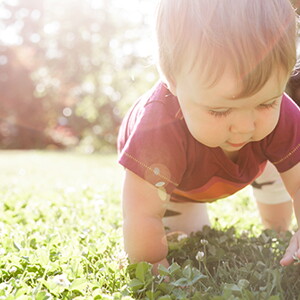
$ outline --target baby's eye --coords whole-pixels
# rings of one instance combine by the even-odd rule
[[[278,99],[275,100],[269,103],[262,104],[258,106],[258,109],[270,109],[275,108],[278,104],[279,103]]]
[[[222,109],[224,108],[220,109],[211,109],[207,112],[210,112],[208,113],[215,117],[226,117],[231,111],[231,109],[226,108]]]

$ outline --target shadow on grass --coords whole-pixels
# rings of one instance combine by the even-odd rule
[[[279,262],[291,238],[290,232],[279,236],[276,232],[269,230],[263,231],[260,235],[255,237],[249,232],[237,233],[233,227],[223,230],[212,229],[207,227],[203,231],[193,234],[190,238],[180,239],[177,243],[173,242],[169,252],[168,259],[171,265],[168,269],[161,267],[159,276],[153,277],[151,273],[151,265],[144,263],[129,266],[129,270],[133,279],[131,286],[137,299],[212,299],[216,300],[227,299],[300,299],[299,293],[300,289],[300,265],[294,265],[287,267],[281,267]]]

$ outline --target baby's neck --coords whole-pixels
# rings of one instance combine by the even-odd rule
[[[233,151],[235,152],[229,151],[227,151],[223,150],[223,151],[225,154],[231,161],[236,162],[239,154],[239,151]]]

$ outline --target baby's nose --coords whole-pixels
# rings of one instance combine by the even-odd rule
[[[231,128],[231,132],[236,133],[242,134],[249,133],[253,132],[255,129],[255,116],[253,111],[249,110],[247,110],[243,111],[237,112],[235,116],[232,121]]]

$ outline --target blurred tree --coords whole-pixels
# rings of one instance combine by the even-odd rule
[[[58,100],[60,104],[64,106],[60,120],[71,127],[76,136],[85,144],[90,145],[97,149],[116,143],[117,130],[122,116],[120,102],[127,102],[128,99],[126,95],[132,93],[136,99],[135,91],[129,91],[133,83],[130,72],[141,61],[134,52],[135,44],[141,41],[139,37],[143,35],[142,26],[137,26],[136,20],[133,24],[128,17],[117,7],[118,1],[74,1],[68,0],[64,1],[64,10],[54,9],[60,5],[62,1],[44,1],[48,5],[46,9],[49,20],[45,22],[45,29],[44,48],[49,50],[46,58],[50,77],[56,81],[56,87],[50,86],[52,90],[53,101]],[[138,84],[134,82],[136,90]],[[48,85],[44,84],[46,90]]]
[[[1,91],[0,100],[1,104],[0,117],[0,135],[2,148],[38,148],[43,147],[51,141],[44,133],[47,127],[47,120],[45,111],[42,100],[34,96],[35,85],[30,76],[31,73],[34,69],[34,57],[37,50],[33,45],[33,37],[40,28],[40,18],[42,10],[39,0],[31,0],[26,2],[26,7],[19,9],[14,1],[5,1],[1,2],[2,28],[6,31],[1,35],[2,39],[0,47],[0,87]],[[14,44],[5,46],[4,42]]]
[[[17,127],[30,128],[41,145],[50,142],[46,137],[50,137],[58,144],[75,146],[82,143],[90,151],[102,149],[108,146],[115,145],[118,127],[124,111],[137,97],[144,90],[156,80],[156,74],[153,66],[149,66],[147,58],[140,53],[142,38],[145,34],[146,13],[139,12],[134,20],[128,19],[128,11],[121,7],[122,1],[116,0],[109,1],[93,0],[22,0],[6,1],[1,2],[0,9],[5,17],[2,22],[2,28],[7,33],[12,31],[14,35],[2,41],[2,53],[0,57],[1,73],[4,79],[1,88],[13,96],[7,100],[10,108],[3,112],[0,123],[10,121],[10,131],[6,131],[11,139],[15,138],[18,143],[1,143],[7,147],[25,147],[21,140],[21,136],[33,147],[37,146],[21,132],[15,134]],[[18,77],[7,76],[14,65],[24,73],[17,71]],[[27,112],[20,113],[21,107],[27,107]],[[21,60],[16,58],[16,53],[22,56]],[[35,111],[34,117],[28,113]],[[23,124],[27,119],[30,124]],[[14,53],[13,57],[7,53]]]

